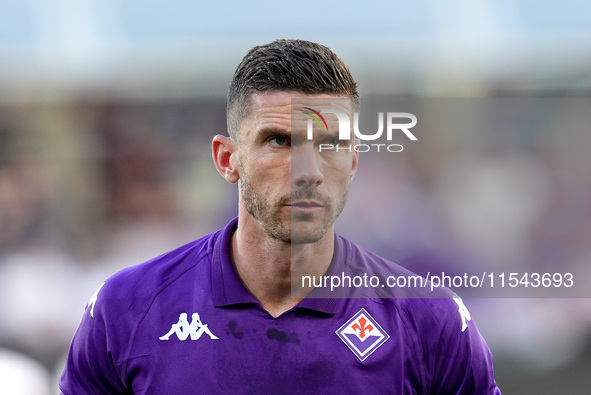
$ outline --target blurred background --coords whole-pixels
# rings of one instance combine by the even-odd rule
[[[225,133],[225,94],[234,69],[250,47],[280,38],[300,38],[321,42],[336,51],[350,67],[359,82],[363,104],[390,112],[393,97],[412,101],[423,134],[401,154],[363,155],[347,207],[337,224],[339,231],[382,255],[417,271],[452,267],[459,262],[478,271],[580,271],[576,282],[591,279],[591,181],[588,151],[591,147],[591,6],[586,1],[509,0],[375,1],[365,5],[358,1],[302,1],[287,5],[267,0],[246,2],[102,0],[0,0],[0,386],[0,392],[15,394],[55,394],[65,354],[88,299],[102,281],[121,268],[136,264],[207,234],[225,225],[237,212],[237,191],[218,176],[211,159],[210,142],[214,134]],[[591,294],[584,298],[469,298],[465,300],[494,354],[498,381],[504,394],[584,394],[591,385]]]

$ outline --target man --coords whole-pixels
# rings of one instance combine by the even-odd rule
[[[238,67],[230,87],[228,103],[228,126],[230,137],[214,136],[212,157],[219,172],[227,181],[240,184],[239,215],[222,230],[138,266],[128,268],[107,280],[90,303],[74,338],[60,386],[63,394],[104,393],[114,394],[291,393],[498,394],[490,352],[459,298],[421,298],[365,297],[345,298],[323,294],[300,281],[302,277],[341,273],[351,276],[379,271],[408,276],[412,273],[366,251],[334,233],[334,223],[345,204],[348,188],[358,166],[358,155],[353,149],[318,151],[320,143],[347,146],[353,141],[337,139],[333,121],[309,140],[305,125],[307,114],[298,103],[322,103],[349,114],[359,106],[356,85],[346,65],[329,49],[319,44],[297,40],[280,40],[250,50]],[[196,327],[207,328],[206,336],[190,336]],[[187,319],[189,313],[200,319],[192,330]]]

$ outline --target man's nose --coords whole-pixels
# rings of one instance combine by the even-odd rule
[[[318,186],[323,182],[324,178],[321,168],[321,159],[313,144],[303,144],[299,146],[292,147],[291,168],[291,175],[293,184],[299,187],[307,185],[310,186]]]

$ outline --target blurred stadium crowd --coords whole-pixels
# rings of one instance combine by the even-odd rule
[[[89,297],[104,279],[123,267],[136,264],[221,227],[236,213],[236,189],[220,178],[211,162],[210,143],[212,136],[225,130],[225,103],[221,100],[199,101],[88,101],[47,105],[3,107],[0,116],[0,346],[32,357],[55,380],[63,365],[63,356]],[[448,270],[514,272],[540,271],[555,272],[575,271],[580,277],[591,258],[591,183],[587,160],[591,102],[587,99],[424,99],[412,101],[421,125],[418,142],[399,153],[362,153],[359,172],[351,188],[348,206],[337,223],[337,230],[370,249],[421,273]],[[504,362],[523,364],[536,373],[558,369],[583,356],[591,331],[591,306],[586,299],[530,299],[525,291],[521,299],[470,299],[466,301],[492,349],[502,371]],[[364,101],[366,108],[388,105],[388,98],[370,97]],[[590,281],[590,275],[574,281]]]

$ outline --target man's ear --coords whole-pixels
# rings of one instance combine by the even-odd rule
[[[236,144],[230,137],[220,135],[216,135],[213,139],[212,144],[212,152],[213,160],[219,173],[230,183],[236,183],[240,178],[238,170],[236,167],[238,162],[237,157],[238,154]]]

